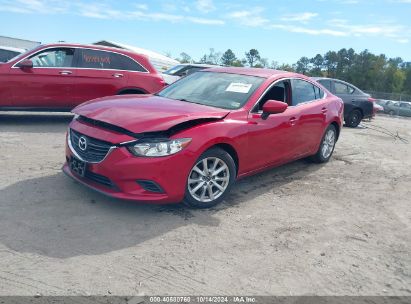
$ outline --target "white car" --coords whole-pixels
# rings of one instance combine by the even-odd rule
[[[0,46],[0,62],[6,62],[15,57],[25,52],[27,51],[25,49],[10,47],[4,46]]]
[[[217,65],[201,64],[179,64],[162,73],[162,75],[164,79],[167,84],[170,84],[180,79],[181,78],[191,74],[198,71],[209,68],[218,67]]]

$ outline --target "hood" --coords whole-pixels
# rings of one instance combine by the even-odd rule
[[[166,131],[175,126],[183,123],[195,120],[214,119],[222,119],[231,111],[222,109],[176,100],[150,95],[123,95],[121,96],[113,96],[102,98],[87,102],[75,108],[72,112],[85,117],[117,126],[134,133],[144,133],[151,132]]]

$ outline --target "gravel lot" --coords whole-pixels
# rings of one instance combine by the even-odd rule
[[[363,125],[371,128],[344,129],[331,162],[324,165],[316,165],[301,160],[240,181],[223,206],[210,210],[190,210],[177,206],[150,206],[110,199],[92,191],[66,177],[60,170],[64,159],[64,135],[71,115],[0,113],[0,289],[0,295],[109,295],[151,295],[155,294],[196,295],[411,295],[411,120],[383,116]],[[393,137],[381,126],[410,142]]]

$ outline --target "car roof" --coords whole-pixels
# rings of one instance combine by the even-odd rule
[[[206,64],[190,63],[180,63],[182,64],[178,64],[178,66],[188,66],[197,67],[210,68],[221,67],[217,65]]]
[[[102,45],[86,44],[67,43],[63,42],[65,43],[61,43],[43,44],[38,47],[44,48],[53,47],[69,47],[88,48],[100,50],[112,51],[114,52],[126,54],[131,55],[129,54],[143,56],[148,58],[148,56],[125,49],[115,47],[101,46]]]
[[[351,83],[344,81],[340,79],[324,77],[312,77],[310,78],[316,81],[321,80],[331,80],[340,82],[355,88],[356,89],[360,92],[366,95],[370,95],[364,92],[360,89]]]
[[[301,74],[284,71],[270,69],[258,68],[236,67],[220,67],[218,68],[210,68],[205,71],[209,72],[228,73],[259,77],[265,78],[278,77],[276,78],[287,77],[294,77],[306,79],[310,78]]]

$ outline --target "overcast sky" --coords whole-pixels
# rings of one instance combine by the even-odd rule
[[[250,48],[258,49],[262,57],[282,63],[293,63],[303,56],[312,57],[319,53],[353,47],[357,52],[367,49],[376,54],[384,53],[389,57],[401,57],[406,61],[411,61],[411,0],[301,0],[287,1],[265,0],[239,0],[233,1],[199,0],[195,1],[179,0],[170,1],[162,0],[118,1],[104,0],[96,1],[74,0],[0,0],[0,35],[28,39],[46,43],[60,41],[83,43],[89,43],[104,39],[137,46],[178,57],[181,52],[185,52],[197,60],[212,47],[217,51],[224,51],[231,48],[241,59]]]

